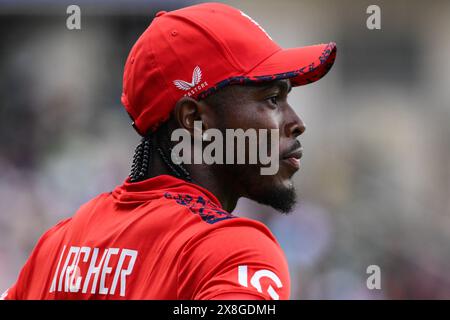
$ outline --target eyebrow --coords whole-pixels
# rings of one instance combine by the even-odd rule
[[[270,82],[262,86],[261,85],[261,90],[268,90],[274,88],[272,87],[277,87],[281,90],[279,91],[284,91],[288,93],[292,90],[292,86],[290,82],[291,81],[276,80],[271,82]]]

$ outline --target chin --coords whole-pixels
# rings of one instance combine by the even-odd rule
[[[255,182],[254,186],[257,186],[257,188],[251,188],[252,192],[248,196],[248,198],[262,204],[267,205],[273,208],[281,213],[286,214],[290,213],[295,206],[297,199],[296,191],[293,183],[291,179],[285,179],[281,180],[277,179],[270,179],[271,181],[266,181],[259,183]]]

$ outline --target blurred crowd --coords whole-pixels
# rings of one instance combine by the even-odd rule
[[[234,213],[263,221],[273,231],[287,255],[292,279],[292,299],[450,299],[450,129],[450,37],[450,2],[378,1],[381,11],[381,30],[368,30],[366,25],[368,1],[342,1],[234,0],[224,2],[237,7],[259,22],[279,45],[287,47],[335,41],[338,47],[337,63],[324,79],[312,85],[294,89],[290,97],[290,103],[306,123],[307,130],[301,139],[305,151],[300,172],[294,177],[300,200],[293,213],[284,216],[269,208],[245,199],[240,200]],[[0,292],[11,286],[41,234],[60,220],[72,215],[79,206],[101,192],[110,191],[128,176],[133,151],[139,139],[120,103],[123,67],[130,48],[159,10],[170,10],[193,3],[186,1],[79,1],[82,15],[82,30],[67,30],[66,25],[66,4],[62,1],[23,1],[0,1],[0,32],[2,41],[0,53],[0,243]],[[381,269],[381,290],[368,290],[366,268],[375,264]]]

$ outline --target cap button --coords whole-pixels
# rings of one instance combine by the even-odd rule
[[[167,11],[160,11],[156,13],[155,17],[159,17],[167,13]]]

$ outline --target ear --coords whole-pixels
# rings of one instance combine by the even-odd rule
[[[193,136],[194,130],[194,121],[202,121],[202,130],[207,130],[208,125],[205,121],[207,117],[206,118],[205,111],[205,107],[204,103],[198,101],[190,97],[182,97],[176,104],[174,110],[174,117],[179,127],[188,130]]]

